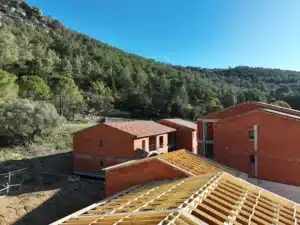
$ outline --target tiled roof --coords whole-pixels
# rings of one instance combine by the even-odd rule
[[[197,130],[197,124],[193,122],[177,118],[173,118],[175,119],[162,119],[165,121],[169,121],[169,122],[177,124],[191,129],[196,130]]]
[[[179,150],[158,155],[153,157],[137,160],[133,160],[105,168],[104,170],[111,170],[116,169],[122,167],[126,167],[135,164],[141,163],[145,161],[159,160],[168,164],[187,173],[188,174],[193,176],[211,173],[214,172],[226,171],[236,175],[240,175],[241,173],[232,169],[219,164],[213,161],[203,158],[192,153],[186,150],[182,149],[183,150]]]
[[[105,122],[104,124],[122,131],[133,135],[139,138],[149,136],[162,134],[172,132],[176,130],[174,129],[166,126],[155,122],[153,121],[149,121],[136,120],[132,121],[120,121],[112,122],[114,121]]]
[[[53,225],[73,224],[90,225],[88,224],[123,225],[128,224],[135,225],[142,224],[146,225],[161,224],[186,224],[190,225],[201,224],[261,224],[265,225],[270,224],[299,224],[300,220],[300,209],[299,205],[295,203],[233,176],[224,172],[221,172],[174,180],[169,180],[157,182],[152,182],[148,184],[136,186],[84,209],[52,224]]]

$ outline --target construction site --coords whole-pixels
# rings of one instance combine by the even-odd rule
[[[197,120],[198,128],[196,123],[179,119],[164,120],[161,124],[151,121],[124,121],[94,125],[73,133],[73,152],[39,158],[31,159],[21,163],[11,162],[14,169],[2,174],[0,217],[1,224],[49,224],[53,225],[140,224],[244,224],[300,224],[300,189],[298,185],[299,177],[294,175],[297,168],[298,153],[290,146],[286,148],[295,158],[284,157],[277,151],[272,152],[273,160],[267,161],[270,157],[269,141],[264,134],[266,129],[263,121],[274,121],[272,129],[276,129],[277,124],[289,123],[294,133],[298,126],[297,110],[287,115],[288,110],[259,103],[244,103]],[[236,132],[221,132],[223,124],[234,123],[240,136],[237,151],[231,143]],[[286,168],[277,167],[281,161],[290,163]],[[276,139],[277,144],[285,143],[285,137]],[[153,136],[152,141],[157,148],[150,148],[149,139]],[[241,121],[244,117],[249,119],[246,125]],[[278,168],[282,169],[287,175],[277,172]],[[278,112],[268,111],[272,107]],[[187,145],[187,149],[181,147]],[[219,143],[223,143],[221,148]]]

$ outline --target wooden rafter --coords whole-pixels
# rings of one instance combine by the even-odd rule
[[[246,224],[261,225],[273,224],[282,225],[292,225],[299,224],[300,214],[300,209],[299,205],[288,200],[249,183],[224,172],[215,173],[182,179],[159,182],[153,182],[149,184],[137,186],[135,189],[107,201],[90,209],[86,212],[59,224],[78,225],[129,225],[140,224],[148,225],[157,224],[192,225],[203,223],[242,225]]]

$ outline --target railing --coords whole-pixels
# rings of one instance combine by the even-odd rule
[[[150,145],[149,146],[149,151],[153,151],[157,150],[157,145],[156,144],[152,144]]]
[[[9,173],[0,174],[0,198],[6,196],[14,187],[18,187],[19,191],[21,191],[23,179],[24,174],[27,172],[27,168],[23,168],[23,169],[16,170],[8,172]]]
[[[162,144],[158,145],[154,144],[150,144],[152,145],[149,145],[149,151],[154,151],[160,149],[158,148],[162,148],[165,146]]]

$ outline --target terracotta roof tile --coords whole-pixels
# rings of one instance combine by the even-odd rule
[[[120,130],[133,135],[139,138],[149,136],[162,134],[177,131],[174,129],[166,126],[155,122],[153,121],[147,121],[138,120],[134,121],[129,121],[105,122],[104,124],[109,125],[107,126],[113,127]]]

